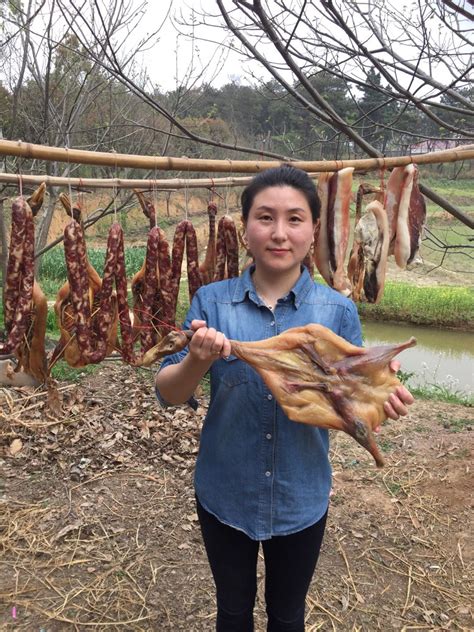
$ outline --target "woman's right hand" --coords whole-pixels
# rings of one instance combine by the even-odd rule
[[[223,333],[218,331],[214,328],[208,328],[206,322],[201,320],[192,320],[190,328],[195,332],[189,344],[189,352],[192,357],[201,362],[212,362],[221,357],[228,357],[231,353],[231,345],[229,341]]]

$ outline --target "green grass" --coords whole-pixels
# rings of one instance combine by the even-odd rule
[[[470,407],[474,407],[474,399],[473,395],[466,394],[465,392],[450,388],[449,386],[428,383],[422,386],[411,386],[408,382],[408,388],[415,398],[427,400],[439,401],[447,403],[457,404]]]
[[[444,428],[449,430],[453,432],[461,432],[465,430],[471,430],[473,425],[473,420],[465,418],[446,418],[442,416],[438,415],[438,419]]]
[[[406,322],[428,326],[443,327],[460,327],[467,329],[474,327],[474,294],[471,289],[457,286],[440,286],[415,287],[407,283],[397,283],[386,281],[384,295],[380,303],[376,305],[363,303],[358,305],[359,311],[362,318],[374,320]]]
[[[64,255],[64,250],[61,248],[54,248],[42,255],[40,267],[40,276],[42,287],[46,278],[48,284],[58,281],[58,288],[64,283],[67,277],[67,273]],[[127,276],[130,277],[139,271],[144,261],[146,249],[145,246],[132,246],[125,249],[125,263]],[[105,248],[93,248],[89,247],[87,251],[89,260],[93,267],[102,275],[105,258]],[[48,295],[48,291],[43,290]]]
[[[52,377],[60,381],[76,382],[85,376],[93,374],[100,369],[100,365],[94,364],[79,368],[72,368],[63,360],[59,360],[54,366],[51,371]]]

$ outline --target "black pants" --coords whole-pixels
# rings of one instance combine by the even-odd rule
[[[257,588],[256,568],[259,543],[249,538],[246,534],[222,523],[203,508],[197,500],[197,509],[206,550],[216,586],[217,604],[217,615],[216,628],[217,632],[250,632],[254,631],[253,612]],[[317,561],[324,533],[327,514],[315,524],[297,533],[286,536],[278,536],[262,542],[265,565],[265,595],[268,620],[267,632],[303,632],[304,628],[305,599]]]

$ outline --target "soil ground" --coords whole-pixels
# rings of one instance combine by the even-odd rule
[[[186,407],[159,409],[152,393],[153,373],[110,363],[75,383],[60,384],[61,414],[52,417],[46,413],[46,396],[26,389],[0,391],[0,441],[0,630],[60,632],[69,630],[208,631],[214,629],[215,608],[212,581],[202,544],[193,501],[192,473],[206,401],[205,396],[196,414]],[[472,542],[472,462],[474,409],[419,400],[403,421],[385,423],[378,440],[386,457],[386,467],[378,471],[367,452],[341,432],[332,436],[333,487],[329,524],[318,567],[307,600],[307,630],[472,630],[473,547]],[[264,631],[263,567],[260,559],[256,631]]]
[[[0,630],[37,632],[98,631],[167,631],[204,632],[214,630],[215,607],[212,580],[201,541],[193,499],[192,474],[207,399],[203,396],[197,413],[185,407],[160,409],[153,396],[153,373],[109,362],[74,383],[59,383],[61,401],[54,416],[47,412],[46,393],[24,389],[0,389]],[[474,409],[465,406],[418,400],[403,421],[385,423],[378,440],[386,456],[386,467],[378,471],[368,453],[341,432],[332,435],[333,490],[328,527],[318,567],[307,600],[307,631],[337,631],[414,630],[474,630],[472,608],[474,551],[472,542],[473,490],[472,462]],[[403,279],[417,285],[466,284],[465,274],[448,273],[425,261],[426,268],[403,272]],[[260,558],[256,631],[265,631],[263,562]],[[201,242],[206,234],[206,217],[193,218]],[[388,270],[388,278],[400,278],[400,271],[394,267]]]

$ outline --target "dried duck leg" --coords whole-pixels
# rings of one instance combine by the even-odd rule
[[[150,224],[150,230],[156,226],[156,214],[155,207],[152,201],[146,197],[141,191],[134,189],[134,192],[138,199],[141,208],[144,214],[148,219]]]
[[[27,200],[27,202],[31,209],[34,217],[35,217],[40,210],[43,204],[46,187],[46,182],[42,182],[33,193]]]
[[[63,192],[59,195],[59,199],[65,210],[68,215],[73,219],[79,223],[81,223],[82,219],[82,208],[80,203],[77,199],[76,203],[73,203],[67,194]]]
[[[366,192],[364,184],[361,184],[358,189],[356,197],[356,210],[354,224],[354,229],[353,242],[349,258],[347,270],[347,275],[352,288],[352,299],[357,302],[361,300],[364,277],[365,271],[362,241],[358,229],[358,225],[362,215],[362,207],[363,197]]]
[[[24,339],[18,348],[16,354],[18,361],[18,365],[17,370],[22,370],[29,375],[33,376],[37,380],[42,383],[46,381],[49,374],[45,346],[45,339],[47,319],[47,301],[45,296],[37,282],[34,282],[32,297],[32,305],[29,316],[29,325]]]

